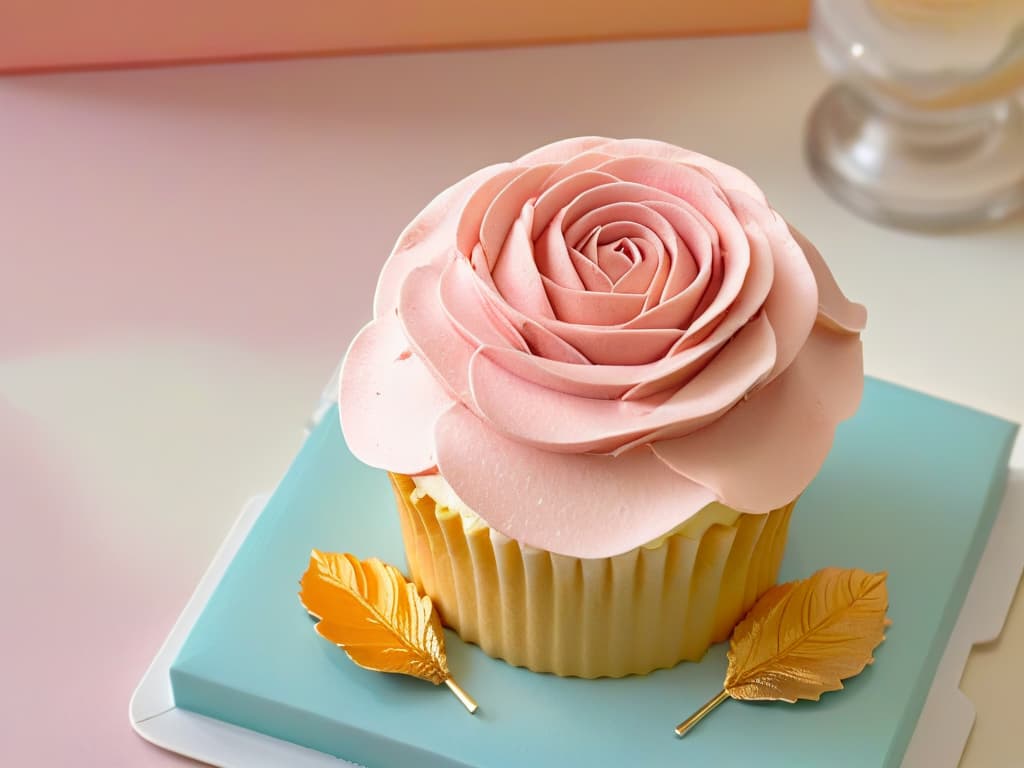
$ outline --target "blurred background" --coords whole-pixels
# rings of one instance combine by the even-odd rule
[[[302,425],[351,337],[368,317],[375,277],[398,232],[438,190],[475,169],[570,135],[646,136],[696,149],[743,168],[764,188],[774,206],[819,245],[849,295],[869,305],[866,372],[1024,422],[1023,290],[1024,248],[1021,93],[1024,82],[1024,0],[648,0],[633,2],[321,0],[148,0],[0,0],[0,266],[0,597],[6,609],[0,652],[9,662],[0,704],[0,762],[11,765],[182,765],[187,762],[140,741],[126,723],[127,700],[246,499],[276,483],[300,443]],[[962,764],[968,768],[1024,765],[1016,703],[1024,681],[1024,611],[1019,594],[1000,641],[974,651],[962,686],[979,712]],[[1020,444],[1012,463],[1024,467]]]

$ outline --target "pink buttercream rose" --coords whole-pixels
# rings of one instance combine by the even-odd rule
[[[549,145],[510,163],[486,167],[443,192],[406,228],[379,277],[373,319],[352,342],[343,367],[340,392],[341,425],[353,454],[370,465],[409,475],[440,472],[460,498],[494,529],[526,544],[577,557],[606,557],[627,551],[668,532],[714,500],[744,512],[765,513],[799,496],[822,465],[838,422],[856,411],[863,385],[861,339],[865,309],[845,299],[817,250],[776,213],[746,174],[705,156],[656,141],[576,138]]]

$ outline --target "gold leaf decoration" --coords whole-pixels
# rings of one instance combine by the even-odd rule
[[[396,568],[375,558],[362,561],[350,554],[324,553],[313,549],[307,570],[300,581],[299,598],[308,612],[318,621],[314,628],[320,636],[342,648],[356,665],[375,671],[404,674],[427,680],[436,685],[446,684],[472,714],[478,706],[455,682],[448,669],[441,623],[429,596],[419,594],[415,586],[407,581]]]
[[[729,664],[724,687],[731,698],[746,700],[779,700],[794,702],[798,699],[819,700],[822,693],[841,689],[843,679],[859,674],[873,659],[873,651],[884,639],[888,602],[885,573],[871,574],[863,571],[826,568],[805,580],[781,585],[769,590],[734,630],[728,654]]]
[[[805,580],[779,585],[765,593],[733,631],[728,654],[728,668],[722,692],[675,729],[680,737],[725,699],[795,701],[799,699],[819,700],[822,693],[842,689],[842,680],[856,675],[874,661],[873,650],[885,639],[884,630],[891,622],[887,619],[888,599],[885,573],[872,574],[856,569],[825,568]]]

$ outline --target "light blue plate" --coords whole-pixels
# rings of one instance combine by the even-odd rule
[[[171,681],[177,706],[377,768],[454,766],[562,768],[589,765],[793,768],[797,766],[898,766],[983,549],[1002,495],[1015,424],[879,381],[869,379],[859,415],[842,426],[830,458],[795,510],[781,580],[800,578],[828,565],[888,571],[893,625],[871,668],[819,703],[749,704],[728,701],[684,740],[674,737],[673,726],[720,690],[726,666],[724,644],[712,648],[704,660],[632,679],[587,681],[535,674],[492,659],[447,632],[449,663],[458,680],[482,705],[472,718],[447,691],[415,679],[363,671],[316,634],[295,593],[312,547],[405,563],[387,476],[358,463],[347,451],[333,409],[314,430],[233,561],[172,666]]]

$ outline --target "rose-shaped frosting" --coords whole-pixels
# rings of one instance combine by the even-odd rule
[[[373,319],[354,339],[344,362],[339,399],[342,427],[353,454],[370,465],[410,475],[440,472],[460,498],[493,528],[526,544],[571,556],[604,557],[622,553],[664,534],[715,500],[746,513],[767,513],[801,494],[820,467],[831,445],[837,423],[855,412],[863,386],[861,342],[866,310],[846,300],[816,249],[778,215],[746,174],[705,156],[656,141],[577,138],[549,145],[510,163],[486,167],[443,192],[406,228],[379,277]]]

